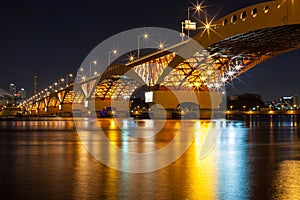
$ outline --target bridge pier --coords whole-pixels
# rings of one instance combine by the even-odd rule
[[[199,104],[201,109],[218,109],[219,106],[222,102],[222,93],[218,92],[198,91],[154,91],[153,94],[153,103],[162,105],[165,109],[172,109],[176,108],[178,104],[186,102],[190,102]]]

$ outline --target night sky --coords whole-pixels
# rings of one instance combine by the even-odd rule
[[[0,88],[7,89],[10,82],[16,83],[18,88],[23,87],[31,94],[33,90],[33,76],[38,74],[38,89],[42,89],[59,78],[78,69],[84,59],[93,48],[107,38],[125,30],[141,27],[163,27],[180,31],[181,21],[187,18],[187,7],[193,5],[187,0],[156,0],[146,1],[130,0],[126,1],[72,0],[39,0],[16,1],[3,1],[0,9],[1,21],[1,44],[0,49],[1,61],[1,71]],[[245,92],[261,94],[264,100],[277,99],[284,95],[300,94],[300,75],[300,49],[264,63],[252,69],[234,81],[228,89],[231,94],[240,94]],[[204,4],[209,5],[207,9],[208,14],[212,16],[219,11],[219,17],[238,9],[257,3],[263,2],[263,0],[206,0]]]

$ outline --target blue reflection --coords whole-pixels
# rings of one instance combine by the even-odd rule
[[[220,199],[249,199],[249,194],[248,189],[250,184],[249,183],[249,167],[248,169],[249,160],[248,159],[246,138],[247,136],[247,129],[242,126],[244,125],[240,122],[228,122],[227,127],[223,129],[221,136],[219,145],[217,145],[217,157],[218,179],[218,183],[223,183],[218,185],[218,195]]]

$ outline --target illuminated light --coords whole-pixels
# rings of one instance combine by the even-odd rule
[[[200,22],[203,26],[201,27],[203,30],[200,36],[201,36],[202,38],[203,34],[207,33],[209,37],[210,35],[210,33],[211,31],[219,36],[223,37],[220,34],[214,30],[215,27],[219,25],[212,25],[213,22],[216,17],[216,15],[209,21],[206,15],[205,18],[205,22],[200,21]]]
[[[94,75],[97,75],[98,73],[99,72],[94,72]]]
[[[159,43],[159,49],[163,49],[164,47],[164,43]]]
[[[80,68],[80,71],[83,71],[83,68]]]
[[[114,53],[112,54],[116,54],[117,52],[117,50],[115,48],[112,52]]]
[[[87,78],[84,76],[81,78],[84,80]]]
[[[73,77],[73,74],[69,74],[70,77]]]
[[[64,82],[65,81],[63,77],[61,80],[61,82]]]
[[[243,21],[247,20],[246,19],[247,14],[246,11],[243,11],[240,16],[240,19]]]
[[[205,75],[204,77],[203,75],[200,79],[203,81],[207,80],[206,79]]]
[[[96,59],[95,61],[94,59],[93,64],[96,65],[97,63]]]
[[[281,6],[279,3],[277,6],[278,10]]]
[[[223,83],[227,81],[228,79],[224,77],[223,76],[221,80]]]
[[[251,12],[252,17],[256,17],[257,15],[257,8],[254,8]]]
[[[235,68],[238,70],[239,70],[243,67],[241,65],[237,65]]]
[[[135,59],[133,55],[132,54],[129,58],[129,61],[134,61],[134,59]]]
[[[268,4],[267,6],[265,6],[263,10],[264,10],[264,13],[268,13],[269,9],[269,8]]]
[[[211,75],[213,72],[210,70],[208,70],[207,73],[209,75]]]
[[[196,87],[199,87],[200,85],[199,81],[198,83],[197,81],[195,84]]]
[[[233,76],[234,74],[234,72],[233,71],[229,71],[228,74],[229,76]]]
[[[204,4],[202,3],[205,3],[203,1],[200,3],[197,2],[195,5],[194,3],[192,7],[188,7],[188,15],[189,15],[189,11],[192,10],[194,10],[194,14],[197,12],[200,16],[200,12],[203,12],[203,9],[207,7],[202,5]],[[189,18],[189,16],[187,17]]]
[[[58,83],[56,82],[54,83],[55,87]]]

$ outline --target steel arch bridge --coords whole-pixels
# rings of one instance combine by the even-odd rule
[[[277,0],[250,6],[233,12],[215,21],[207,23],[193,39],[202,45],[203,49],[196,48],[191,44],[192,40],[188,40],[163,50],[148,55],[127,64],[111,64],[102,74],[76,80],[70,77],[68,82],[64,79],[40,92],[23,103],[30,113],[43,114],[52,114],[61,111],[72,112],[72,105],[78,105],[79,109],[84,108],[85,99],[93,99],[97,110],[109,105],[109,101],[113,99],[128,100],[133,92],[142,85],[146,85],[148,89],[156,91],[166,91],[168,87],[174,90],[194,90],[206,95],[206,91],[217,90],[223,85],[250,69],[267,60],[300,47],[300,2],[295,0]],[[187,59],[179,53],[185,55],[185,51],[190,51]]]

